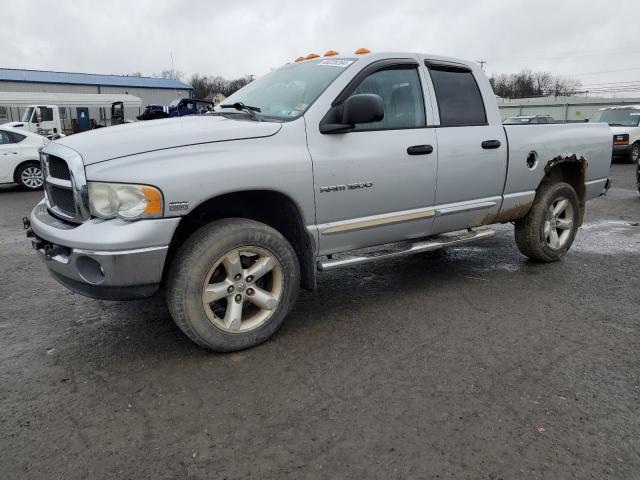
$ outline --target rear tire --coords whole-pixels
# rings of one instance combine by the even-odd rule
[[[182,245],[172,263],[168,277],[167,292],[167,303],[175,323],[194,343],[211,350],[221,352],[235,351],[254,346],[265,341],[278,330],[294,303],[299,290],[300,270],[296,254],[287,240],[278,232],[265,224],[245,219],[224,219],[209,224],[199,229]]]
[[[538,190],[532,207],[527,215],[515,222],[515,237],[516,243],[521,253],[533,260],[544,262],[551,262],[556,261],[563,257],[572,245],[580,222],[580,214],[578,197],[574,189],[567,183],[561,182],[544,185]]]
[[[16,182],[23,188],[27,190],[37,190],[43,188],[43,177],[40,162],[27,162],[19,167],[16,171],[15,176]]]

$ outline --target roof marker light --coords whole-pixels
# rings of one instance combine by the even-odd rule
[[[315,53],[311,53],[304,57],[306,61],[307,60],[312,59],[320,57],[320,55]]]
[[[328,50],[328,51],[324,53],[324,55],[325,57],[339,55],[339,52],[338,52],[334,50]]]
[[[358,54],[367,54],[371,51],[365,48],[359,48],[353,53]]]
[[[300,56],[296,58],[295,61],[295,62],[299,62],[305,60],[305,57],[304,56]]]

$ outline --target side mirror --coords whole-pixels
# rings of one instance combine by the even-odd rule
[[[320,128],[320,133],[345,133],[353,129],[356,124],[369,123],[380,121],[384,118],[384,103],[381,97],[375,94],[357,94],[347,98],[342,105],[335,106],[330,110],[321,123]]]

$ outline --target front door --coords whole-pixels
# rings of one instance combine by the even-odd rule
[[[435,129],[426,127],[430,112],[425,109],[424,77],[416,62],[406,61],[395,65],[384,64],[378,70],[373,63],[359,82],[349,86],[340,96],[345,98],[352,94],[371,93],[381,96],[384,103],[384,118],[378,122],[357,125],[349,133],[321,134],[317,125],[307,125],[308,146],[313,160],[317,223],[319,234],[319,254],[323,255],[428,235],[433,221],[437,166],[437,146]]]
[[[77,115],[77,120],[78,132],[89,131],[91,127],[89,116],[89,109],[86,107],[76,107]]]

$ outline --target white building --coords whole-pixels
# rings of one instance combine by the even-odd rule
[[[590,118],[597,110],[608,106],[640,104],[640,98],[620,98],[586,97],[575,96],[567,97],[551,97],[509,99],[497,98],[499,108],[503,120],[507,117],[521,115],[551,115],[555,120],[562,121],[571,121],[576,122],[583,121]]]

